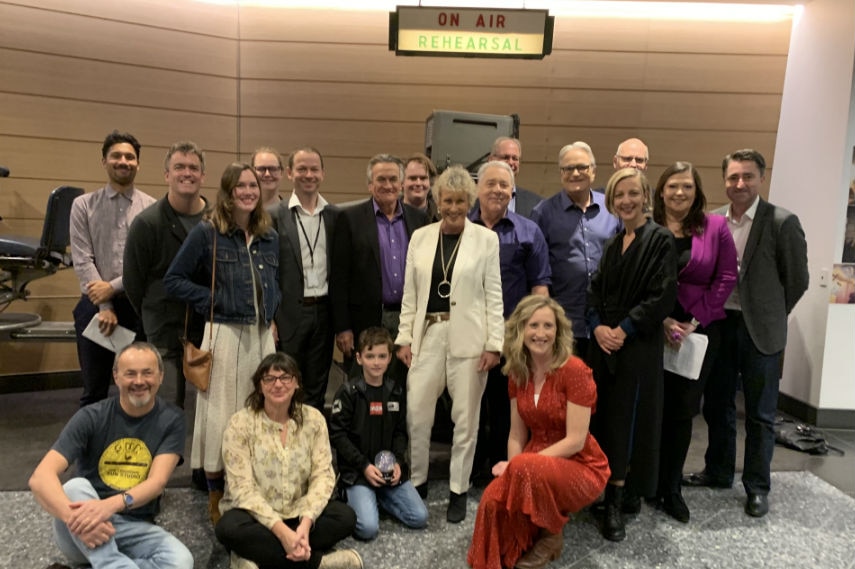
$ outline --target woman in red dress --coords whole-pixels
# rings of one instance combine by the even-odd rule
[[[534,295],[522,300],[506,323],[504,350],[507,363],[502,371],[509,376],[509,395],[511,402],[511,428],[508,443],[508,461],[497,463],[493,469],[494,480],[485,489],[479,505],[473,537],[466,561],[475,569],[539,569],[560,556],[563,543],[562,531],[570,513],[577,512],[594,501],[602,492],[610,475],[607,459],[588,429],[596,400],[596,388],[590,369],[578,358],[572,355],[573,338],[570,325],[560,305],[550,298]]]

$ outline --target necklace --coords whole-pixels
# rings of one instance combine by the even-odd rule
[[[452,251],[447,263],[445,261],[443,239],[442,233],[440,232],[439,237],[440,257],[443,279],[437,286],[437,294],[440,298],[445,299],[450,297],[451,289],[451,284],[448,279],[448,271],[453,263],[461,241],[462,233],[458,238],[457,242]]]

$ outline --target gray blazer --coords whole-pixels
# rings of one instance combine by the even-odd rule
[[[809,280],[807,260],[807,246],[804,233],[797,216],[783,208],[775,206],[760,198],[756,212],[740,264],[737,288],[745,324],[754,344],[761,353],[769,355],[782,351],[786,347],[787,333],[787,316],[807,289]],[[728,205],[714,211],[723,215],[727,213]]]
[[[541,196],[531,191],[516,186],[515,214],[516,213],[527,218],[531,218],[531,213],[535,206],[543,200]]]
[[[288,200],[282,200],[276,205],[268,209],[273,221],[273,227],[279,234],[279,283],[281,294],[281,299],[275,317],[281,343],[290,340],[296,332],[299,325],[300,316],[304,293],[304,279],[298,227],[292,210],[288,208]],[[328,282],[332,271],[332,247],[334,228],[340,209],[335,205],[327,204],[321,213],[326,239],[327,269]]]

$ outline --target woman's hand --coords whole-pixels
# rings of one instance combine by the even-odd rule
[[[404,346],[400,346],[397,351],[396,354],[399,360],[403,362],[408,368],[411,366],[412,360],[412,353],[411,348],[408,344]]]
[[[620,327],[610,328],[605,325],[600,325],[595,328],[594,333],[595,338],[603,351],[608,354],[619,350],[623,345],[626,334]]]
[[[508,461],[501,461],[496,463],[493,467],[491,472],[494,477],[498,477],[502,475],[506,470],[508,465]]]
[[[311,552],[308,540],[308,530],[312,522],[305,518],[301,520],[300,524],[295,531],[285,526],[285,530],[280,537],[280,542],[285,550],[287,559],[295,562],[306,561],[310,558]],[[308,527],[304,527],[304,521],[308,521]]]
[[[663,320],[663,325],[666,343],[675,349],[679,349],[685,337],[692,333],[696,330],[696,326],[690,322],[680,322],[670,317]]]
[[[494,367],[498,364],[500,360],[500,355],[496,352],[484,351],[481,355],[479,361],[478,370],[479,372],[488,371]]]
[[[279,345],[279,339],[278,328],[275,322],[276,321],[271,320],[270,323],[270,329],[275,345]]]

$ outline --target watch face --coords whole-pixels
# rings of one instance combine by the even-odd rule
[[[124,503],[126,509],[130,509],[133,505],[134,501],[133,497],[129,494],[127,493],[123,493],[123,497]]]

